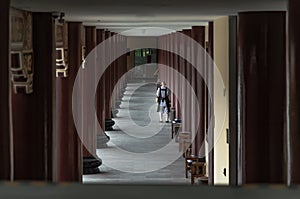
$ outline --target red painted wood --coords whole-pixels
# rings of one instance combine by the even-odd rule
[[[289,71],[288,80],[290,87],[290,92],[289,99],[288,103],[290,104],[289,109],[289,114],[290,128],[288,129],[290,133],[290,146],[288,146],[291,152],[290,156],[291,160],[291,174],[290,172],[291,179],[291,183],[296,184],[300,184],[300,170],[299,172],[300,164],[299,152],[300,150],[300,135],[299,131],[300,127],[300,106],[299,102],[300,98],[300,91],[299,93],[300,85],[299,75],[300,73],[299,67],[300,61],[300,50],[299,52],[300,39],[299,35],[300,35],[299,21],[300,13],[299,15],[300,2],[296,0],[289,0],[288,16],[289,22],[289,60],[290,66]]]
[[[113,82],[112,75],[112,65],[110,65],[105,71],[104,75],[105,83],[105,115],[105,119],[111,119],[111,108],[110,103],[112,88],[112,80]],[[105,39],[107,39],[111,37],[111,32],[109,31],[105,31]],[[105,55],[107,58],[111,56],[110,52],[107,51]],[[110,50],[110,46],[111,42],[107,43],[107,44]]]
[[[286,23],[285,12],[246,12],[244,13],[239,13],[238,44],[238,55],[239,59],[238,70],[238,75],[240,79],[239,85],[242,91],[238,94],[242,96],[242,106],[238,111],[241,116],[240,123],[244,146],[243,150],[244,162],[244,183],[283,183],[284,177],[283,171],[284,163],[284,143],[283,139],[284,125],[285,97],[286,91],[285,92],[286,40]]]
[[[104,89],[105,85],[105,80],[103,75],[102,77],[98,83],[96,98],[97,102],[97,114],[98,120],[102,129],[104,130],[105,126],[104,122],[105,116],[104,117],[105,111],[104,112],[105,102],[105,93]],[[102,42],[105,40],[104,31],[103,29],[97,29],[96,32],[96,38],[97,46]],[[100,67],[99,62],[97,62],[97,68],[96,66],[97,71],[99,71],[101,66]],[[99,134],[102,132],[96,132]],[[99,46],[98,48],[100,48]]]
[[[195,68],[193,68],[192,71],[191,76],[193,76],[190,80],[192,85],[195,90],[195,93],[198,99],[198,101],[200,108],[199,116],[196,117],[200,119],[199,123],[199,127],[196,131],[196,136],[193,145],[193,154],[198,155],[201,147],[204,147],[205,131],[206,133],[205,122],[205,117],[206,119],[205,110],[205,83],[203,77],[199,74]],[[205,44],[205,27],[203,26],[193,26],[192,29],[191,34],[192,38],[196,41],[204,48]],[[195,55],[194,59],[201,58],[203,59],[198,60],[202,63],[197,63],[201,66],[204,66],[204,52],[202,51],[198,51],[198,49],[193,49]],[[205,149],[203,149],[201,156],[205,155]],[[203,73],[201,74],[205,74],[204,72],[204,68],[201,68]],[[197,122],[199,121],[194,121]]]
[[[0,180],[9,180],[11,177],[10,173],[12,165],[10,163],[11,156],[10,149],[10,125],[9,92],[10,94],[9,87],[10,89],[9,82],[10,82],[9,75],[9,14],[10,0],[1,0],[0,5],[1,9],[0,16],[1,27],[0,36],[0,85],[1,94],[0,92],[0,163],[1,161],[0,168]]]
[[[87,118],[87,124],[91,124],[86,127],[88,135],[88,142],[89,148],[93,154],[96,154],[96,144],[95,139],[96,141],[95,130],[95,125],[93,119],[94,119],[92,115],[87,115],[86,120]],[[96,27],[92,26],[86,26],[85,29],[85,35],[86,57],[96,46]],[[91,156],[91,153],[87,150],[85,146],[83,146],[83,155],[84,157],[89,156]],[[86,67],[96,67],[92,65],[96,63],[95,62],[91,56],[88,61],[88,66]],[[84,77],[84,81],[83,83],[93,82],[95,77]],[[83,99],[82,97],[84,107],[82,111],[86,111],[86,109],[85,94],[83,94]],[[84,89],[89,85],[84,84],[83,92],[87,89]]]
[[[57,170],[58,174],[57,179],[59,181],[82,181],[82,145],[77,134],[73,119],[72,110],[72,93],[74,81],[81,63],[81,33],[82,23],[76,22],[68,22],[68,48],[69,76],[66,78],[57,78],[56,81],[57,84],[56,89],[56,99],[57,105],[56,109],[57,137],[58,145],[57,149],[58,153],[58,166]]]
[[[192,125],[193,124],[192,119],[193,121],[192,114],[192,104],[191,91],[192,91],[191,87],[186,84],[186,86],[182,88],[183,105],[182,105],[184,109],[182,120],[183,118],[183,130],[192,133]],[[183,69],[182,74],[186,79],[187,83],[191,83],[192,77],[192,65],[185,59],[187,58],[191,58],[191,39],[190,41],[191,34],[191,30],[189,29],[185,29],[184,28],[183,33],[186,37],[182,38],[184,52]],[[198,141],[194,138],[194,143],[192,143],[192,153],[193,155],[197,155],[199,150],[199,145]]]
[[[207,121],[209,125],[213,125],[213,123],[210,123],[214,116],[214,65],[208,65],[208,73],[208,77],[207,79],[211,88],[211,93],[208,93],[208,114]],[[214,183],[214,147],[213,149],[214,141],[214,129],[211,129],[210,135],[211,139],[208,141],[209,145],[208,160],[209,165],[208,172],[208,183],[211,185],[215,184]],[[214,24],[213,22],[209,22],[208,39],[208,53],[212,60],[214,59]]]
[[[14,180],[52,180],[53,156],[52,151],[54,126],[53,115],[54,101],[53,103],[55,79],[54,57],[51,56],[54,54],[54,26],[51,13],[33,13],[33,39],[34,65],[33,88],[33,93],[31,94],[12,93],[12,106],[14,153]]]
[[[180,65],[180,59],[178,55],[175,55],[174,58],[174,67],[177,72],[175,85],[177,94],[178,93],[180,93],[180,90],[181,84],[179,76],[180,70],[179,63]],[[181,109],[179,101],[180,97],[181,96],[176,96],[176,106],[175,104],[176,112],[176,118],[181,118]],[[179,48],[179,35],[177,32],[174,37],[174,51],[177,52]]]

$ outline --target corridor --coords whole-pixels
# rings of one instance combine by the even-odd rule
[[[153,165],[161,165],[165,163],[155,157],[148,159],[144,158],[144,161],[135,161],[131,158],[121,157],[115,157],[115,151],[119,148],[132,153],[132,155],[146,153],[160,149],[171,142],[171,123],[159,123],[155,100],[156,83],[156,79],[139,79],[135,78],[128,83],[121,103],[118,109],[117,117],[113,118],[116,123],[113,131],[106,131],[110,138],[106,148],[97,149],[97,154],[103,161],[103,165],[100,166],[100,174],[84,175],[82,183],[117,184],[190,184],[190,179],[185,179],[184,159],[181,155],[177,160],[163,168],[157,170],[151,171]],[[150,172],[142,172],[138,169],[148,167]]]
[[[196,197],[219,198],[267,198],[300,198],[300,51],[299,0],[226,0],[199,0],[183,1],[155,0],[150,2],[133,0],[123,1],[75,0],[1,0],[0,67],[0,198],[41,198],[42,194],[47,198],[126,198],[192,198]],[[172,116],[169,123],[159,121],[155,94],[157,80],[164,81],[170,90]],[[160,91],[160,100],[165,93]]]

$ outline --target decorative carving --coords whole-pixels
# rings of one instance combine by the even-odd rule
[[[68,32],[67,27],[67,23],[60,23],[56,22],[56,77],[68,77],[68,69],[69,71],[68,62],[68,35],[67,37]]]
[[[34,71],[33,58],[33,54],[32,50],[28,50],[30,51],[11,51],[11,66],[10,68],[12,80],[14,91],[16,93],[24,93],[28,94],[33,92],[33,77]]]
[[[66,57],[67,53],[67,50],[63,48],[56,48],[56,77],[67,77],[68,75],[68,70],[67,55]]]
[[[83,45],[82,48],[82,52],[81,50],[82,54],[82,61],[84,61],[86,57],[86,46]]]
[[[64,26],[60,24],[57,24],[56,27],[56,46],[63,46],[64,34],[63,35],[64,30]]]
[[[86,56],[86,46],[82,46],[81,55],[82,53],[82,68],[85,68]]]
[[[84,46],[85,46],[86,42],[86,32],[84,26],[81,26],[81,45]]]
[[[12,43],[23,43],[24,39],[24,33],[23,35],[24,25],[24,18],[21,16],[11,16],[11,25],[12,23],[11,30],[11,39]],[[23,47],[23,44],[22,45]]]
[[[85,68],[86,56],[87,56],[86,53],[86,30],[84,26],[81,26],[81,56],[82,66],[83,70]]]
[[[33,49],[32,40],[32,14],[29,12],[24,12],[25,23],[24,28],[25,26],[24,34],[25,32],[24,48],[22,49],[26,50]]]
[[[63,31],[63,47],[67,49],[68,49],[68,24],[66,21],[63,26],[64,26]]]
[[[10,67],[11,79],[14,91],[14,93],[24,93],[28,94],[33,92],[33,77],[34,71],[32,43],[32,13],[27,11],[19,10],[11,7],[10,17],[11,21],[10,36],[11,34],[11,62]]]
[[[31,50],[32,48],[32,13],[30,12],[20,10],[11,8],[11,49],[15,51],[24,50]]]
[[[62,47],[66,49],[68,48],[68,36],[67,23],[63,23],[63,24],[56,22],[56,31],[55,29],[56,35],[55,33],[56,37],[56,47]]]

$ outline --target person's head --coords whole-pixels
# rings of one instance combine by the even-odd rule
[[[161,84],[161,86],[166,86],[166,82],[164,81],[162,81]]]

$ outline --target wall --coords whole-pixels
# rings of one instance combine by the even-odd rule
[[[127,37],[127,49],[128,47],[131,51],[136,49],[145,48],[157,48],[157,37]],[[157,69],[157,65],[155,64],[150,64],[150,65],[138,67],[137,70],[138,71],[143,74],[142,75],[143,78],[153,78],[154,76],[154,74]],[[132,52],[130,55],[127,63],[128,67],[129,68],[134,65],[134,55]]]
[[[215,74],[214,86],[215,90],[214,95],[215,117],[215,133],[214,162],[214,184],[229,184],[229,147],[226,141],[226,128],[228,128],[228,112],[229,102],[228,104],[229,96],[228,94],[229,90],[229,82],[228,78],[229,64],[228,39],[229,26],[228,21],[228,17],[220,17],[214,21],[214,60],[217,67],[223,80],[224,85],[221,84],[216,80],[218,73],[215,68],[214,74]],[[226,177],[223,173],[225,167],[226,169]],[[224,91],[225,88],[225,97],[223,92],[218,91]],[[224,116],[224,110],[226,110],[226,114]]]
[[[135,50],[132,48],[157,48],[157,38],[155,37],[127,37],[127,48],[130,48],[130,50]]]

